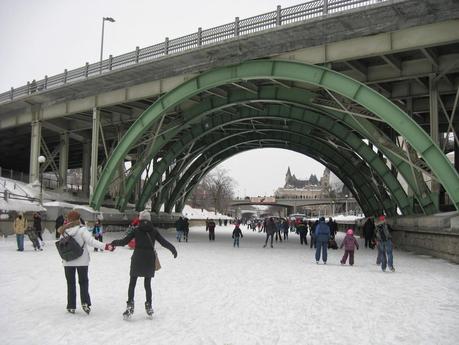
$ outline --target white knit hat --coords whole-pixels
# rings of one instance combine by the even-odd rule
[[[151,217],[150,212],[149,212],[146,210],[139,212],[139,220],[146,220],[151,221]]]

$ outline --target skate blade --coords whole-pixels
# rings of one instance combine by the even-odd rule
[[[123,315],[123,319],[127,321],[131,320],[132,316],[133,315]]]

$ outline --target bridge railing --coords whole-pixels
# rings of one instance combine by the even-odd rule
[[[203,30],[199,28],[197,32],[170,40],[166,38],[164,42],[140,49],[136,47],[134,51],[113,57],[111,54],[108,59],[91,64],[87,63],[82,67],[68,71],[66,68],[63,73],[36,81],[29,82],[25,85],[17,88],[12,88],[8,91],[0,94],[0,103],[8,102],[42,91],[55,88],[66,84],[79,81],[133,65],[157,59],[168,55],[185,51],[220,42],[237,37],[251,34],[272,28],[318,17],[333,13],[341,12],[386,1],[388,0],[315,0],[285,8],[278,6],[276,10],[249,18],[243,19],[236,17],[234,22]]]

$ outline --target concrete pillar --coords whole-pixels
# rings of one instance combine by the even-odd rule
[[[439,98],[438,89],[438,85],[434,79],[436,75],[431,73],[429,76],[429,90],[430,112],[430,135],[434,143],[438,145],[439,143],[439,129],[438,108],[438,96]],[[438,182],[432,181],[431,184],[431,191],[438,194],[440,190],[440,186]]]
[[[60,134],[61,148],[60,147],[59,157],[59,177],[60,175],[59,187],[62,189],[67,189],[67,175],[69,155],[69,137],[68,132],[65,132]]]
[[[91,155],[90,179],[90,188],[89,186],[90,198],[93,194],[98,180],[98,150],[99,138],[100,116],[100,110],[95,107],[93,108],[92,127]]]
[[[82,188],[84,196],[89,197],[90,176],[91,172],[91,144],[88,142],[84,142],[83,145],[82,167]]]
[[[455,139],[454,150],[454,165],[457,171],[459,172],[459,146]],[[458,136],[459,138],[459,131],[456,131],[456,136]]]
[[[39,168],[38,157],[40,156],[41,138],[41,131],[42,125],[40,121],[34,115],[35,119],[31,122],[31,140],[30,159],[29,178],[29,182],[32,183],[39,180]]]

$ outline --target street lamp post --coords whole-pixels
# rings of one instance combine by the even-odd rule
[[[103,53],[104,34],[104,25],[105,21],[114,22],[116,21],[113,18],[109,17],[103,17],[102,24],[102,32],[101,43],[100,60],[100,73],[102,73],[102,69]]]
[[[41,166],[42,164],[46,162],[46,157],[44,156],[39,156],[38,159],[39,167],[40,189],[40,193],[39,197],[40,201],[40,205],[43,205],[43,170]]]
[[[345,195],[345,214],[347,217],[348,213],[348,195]]]

